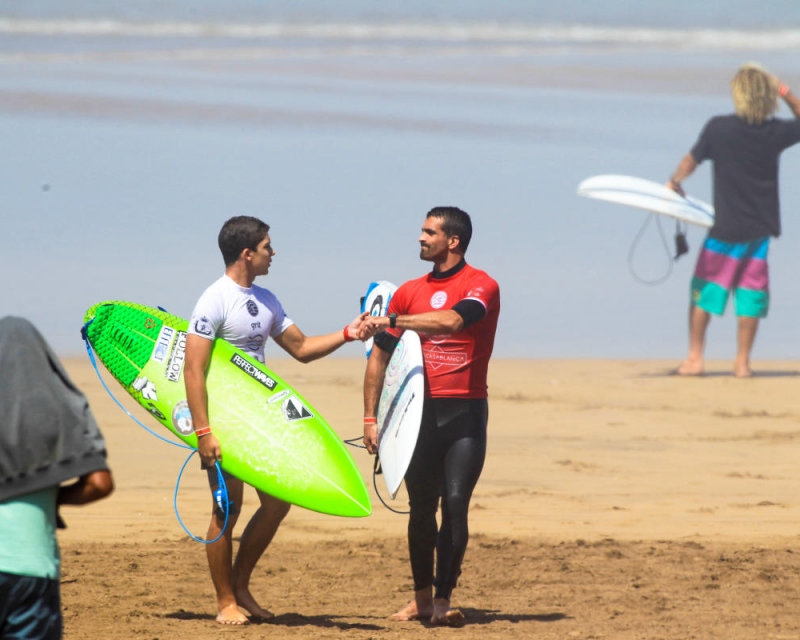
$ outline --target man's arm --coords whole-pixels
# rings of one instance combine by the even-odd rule
[[[363,390],[364,398],[364,443],[369,454],[376,454],[378,450],[377,425],[374,419],[377,415],[378,404],[382,389],[386,370],[391,354],[375,345],[372,350],[366,367]]]
[[[318,336],[307,336],[295,325],[291,325],[281,334],[274,338],[275,342],[290,355],[300,362],[307,363],[328,355],[336,350],[344,344],[359,338],[359,333],[365,318],[369,315],[366,311],[358,316],[348,325],[344,329],[330,334]]]
[[[114,485],[110,470],[102,469],[90,473],[80,477],[76,482],[70,485],[66,485],[59,488],[57,500],[57,505],[81,505],[90,503],[101,499],[113,493]]]
[[[463,329],[465,324],[462,316],[456,311],[451,309],[447,310],[427,312],[413,315],[396,315],[395,328],[409,330],[430,335],[446,335],[457,333]],[[391,327],[391,316],[372,316],[367,319],[360,337],[365,340],[378,332]]]
[[[184,379],[189,407],[195,432],[202,432],[210,427],[208,415],[208,399],[206,383],[206,373],[210,359],[214,341],[190,333],[187,337],[184,370]],[[211,431],[198,437],[198,452],[204,465],[209,467],[222,458],[219,442]]]
[[[685,197],[685,193],[681,185],[682,181],[689,177],[696,169],[698,165],[697,162],[690,152],[685,155],[674,172],[671,178],[666,185],[681,195]]]

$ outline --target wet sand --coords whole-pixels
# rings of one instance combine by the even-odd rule
[[[490,372],[490,441],[486,466],[471,505],[471,542],[453,603],[466,613],[466,626],[457,632],[461,637],[618,638],[800,638],[800,627],[792,606],[800,581],[800,510],[798,506],[800,423],[796,394],[800,362],[755,362],[756,377],[745,381],[731,377],[730,363],[710,362],[707,376],[690,380],[669,375],[673,361],[496,360]],[[135,425],[106,395],[85,359],[65,362],[76,383],[87,392],[106,438],[118,491],[103,503],[64,512],[69,528],[61,533],[65,638],[209,638],[235,634],[245,637],[328,638],[346,631],[352,638],[428,637],[433,631],[422,623],[390,623],[384,618],[406,603],[412,590],[405,543],[405,518],[382,508],[372,489],[374,514],[366,519],[339,519],[294,508],[253,575],[253,593],[278,616],[274,622],[233,630],[214,624],[214,599],[202,546],[188,539],[176,520],[172,505],[174,482],[185,452],[159,442]],[[363,360],[331,359],[307,365],[282,360],[271,363],[278,374],[293,381],[344,439],[359,435]],[[206,532],[209,504],[203,475],[190,463],[181,486],[178,506],[188,527],[199,536]],[[371,459],[359,449],[353,455],[371,486]],[[245,495],[244,518],[256,499]],[[405,507],[402,494],[392,506]]]

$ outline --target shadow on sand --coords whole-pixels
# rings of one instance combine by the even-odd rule
[[[382,619],[380,624],[365,622],[347,622],[339,616],[324,615],[308,616],[295,613],[285,613],[267,621],[256,619],[250,621],[255,624],[268,624],[276,626],[293,627],[311,626],[312,627],[338,629],[343,631],[354,630],[378,631],[397,624]],[[486,625],[498,622],[518,623],[523,622],[554,622],[571,619],[571,616],[561,613],[521,614],[509,614],[491,610],[460,608],[465,617],[464,625]],[[186,620],[212,621],[216,618],[213,614],[192,612],[182,610],[162,616],[167,619]],[[424,626],[432,626],[429,622],[419,621]]]
[[[734,378],[735,376],[731,370],[716,370],[706,371],[702,374],[698,375],[689,375],[683,376],[676,373],[674,368],[669,370],[658,371],[639,374],[637,377],[642,378],[664,378],[668,377],[694,379],[727,377]],[[755,378],[775,378],[800,377],[800,371],[794,370],[756,370],[750,378],[741,378],[744,380]]]

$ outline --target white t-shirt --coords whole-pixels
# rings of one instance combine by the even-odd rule
[[[218,337],[226,340],[263,363],[264,359],[264,346],[269,336],[275,337],[280,335],[294,323],[286,315],[282,306],[276,297],[270,291],[256,285],[246,288],[239,286],[228,275],[224,275],[205,290],[196,304],[189,323],[188,333],[212,340]]]

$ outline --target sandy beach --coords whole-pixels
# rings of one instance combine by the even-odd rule
[[[412,588],[405,544],[405,517],[386,511],[372,491],[374,514],[366,519],[339,519],[294,508],[253,575],[254,594],[278,616],[272,623],[231,630],[215,625],[213,593],[201,544],[191,541],[177,523],[172,504],[175,479],[186,453],[155,440],[126,416],[106,394],[85,358],[65,361],[76,383],[86,391],[106,438],[117,489],[111,498],[96,505],[64,512],[69,528],[60,534],[63,559],[62,587],[66,638],[212,638],[235,635],[245,638],[329,638],[345,632],[352,638],[423,638],[435,633],[471,638],[800,638],[800,627],[793,609],[800,571],[800,508],[798,504],[800,424],[795,395],[800,362],[754,362],[758,376],[748,380],[733,379],[728,362],[709,362],[706,376],[689,380],[668,375],[673,362],[588,360],[496,360],[490,370],[490,434],[488,460],[471,506],[471,542],[454,602],[468,616],[465,628],[435,630],[419,623],[390,623],[384,618],[406,603]],[[294,382],[344,439],[359,435],[363,360],[330,358],[307,366],[282,359],[271,363],[277,373]],[[191,462],[182,481],[178,504],[183,520],[195,534],[204,535],[209,503],[202,473]],[[371,458],[355,448],[354,456],[371,486]],[[245,495],[244,515],[253,507],[255,495]],[[154,428],[162,428],[135,408],[134,413]],[[113,391],[133,409],[116,383]],[[405,508],[402,494],[392,506]]]

